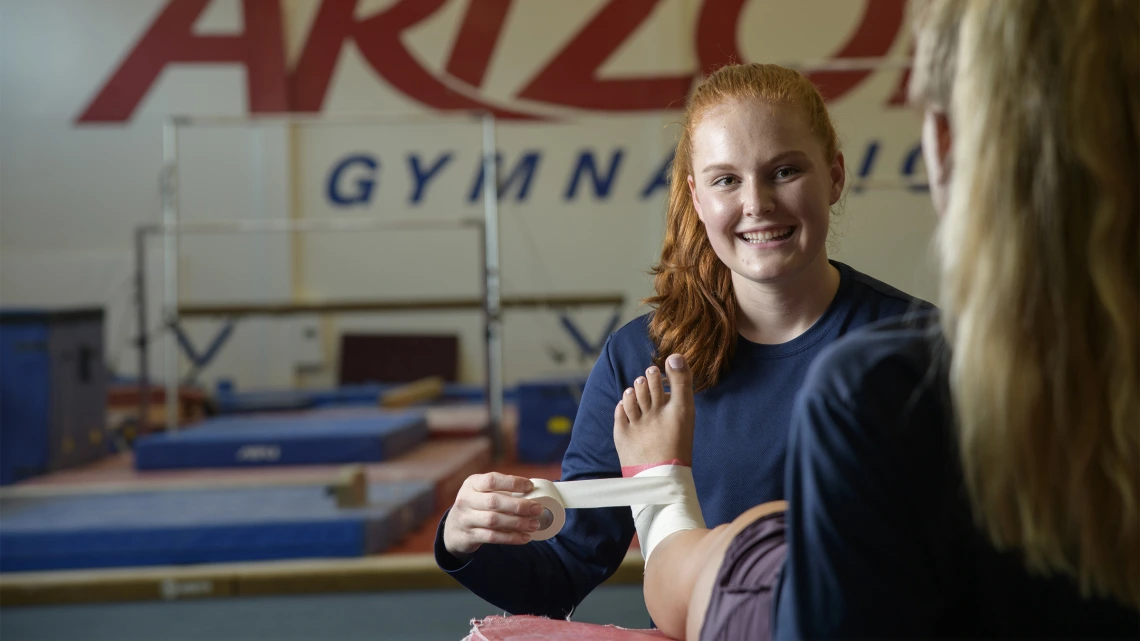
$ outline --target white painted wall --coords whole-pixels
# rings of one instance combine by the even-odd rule
[[[248,111],[245,73],[239,64],[168,66],[127,123],[107,125],[76,124],[77,118],[165,5],[166,0],[0,0],[0,306],[106,306],[109,362],[125,376],[135,373],[132,234],[135,226],[160,220],[161,121],[170,114],[243,116]],[[662,237],[665,190],[639,197],[673,146],[679,112],[623,114],[590,113],[517,100],[514,96],[606,2],[599,0],[560,2],[515,0],[480,93],[497,104],[560,116],[549,122],[499,121],[499,144],[507,170],[532,149],[542,154],[526,200],[508,191],[501,205],[504,294],[624,292],[624,320],[639,314],[637,301],[652,292],[647,270],[656,257]],[[376,216],[383,219],[482,216],[482,203],[467,200],[480,160],[480,128],[443,119],[426,124],[331,126],[190,127],[180,137],[180,206],[184,221],[244,218]],[[478,252],[472,231],[311,233],[302,239],[294,262],[287,235],[186,237],[181,243],[180,294],[184,302],[267,302],[460,296],[478,293]],[[202,378],[208,383],[224,376],[244,388],[332,383],[339,332],[370,329],[453,332],[461,335],[463,379],[482,378],[481,328],[478,314],[406,313],[246,320]],[[919,296],[934,297],[928,247],[934,223],[926,193],[895,190],[851,193],[836,224],[835,257]],[[755,0],[747,5],[736,31],[747,59],[780,61],[823,58],[851,33],[864,3],[848,0],[783,3]],[[918,119],[908,110],[883,106],[899,80],[898,71],[881,71],[832,106],[853,171],[872,140],[881,145],[873,178],[896,179],[905,156],[918,141]],[[604,77],[678,73],[696,66],[692,32],[700,1],[665,0],[599,71]],[[350,43],[344,46],[324,106],[324,115],[367,113],[428,119],[434,112],[389,86]],[[508,384],[533,376],[588,367],[590,363],[555,363],[551,349],[575,354],[573,344],[550,311],[510,312],[505,321],[505,372]],[[406,33],[403,40],[421,63],[440,76],[469,0],[450,0],[438,13]],[[369,155],[381,163],[370,203],[336,208],[326,197],[328,175],[339,160],[354,152]],[[605,165],[620,148],[623,160],[608,197],[596,198],[587,180],[573,201],[563,197],[580,152],[591,149]],[[283,0],[287,56],[295,64],[319,6],[318,0]],[[213,0],[194,28],[201,34],[241,33],[243,27],[239,0]],[[454,155],[415,204],[408,156],[430,162],[448,151]],[[151,324],[159,323],[161,243],[152,240],[148,272]],[[576,312],[584,332],[593,339],[605,326],[607,309]],[[186,325],[201,346],[219,323],[200,319]],[[390,0],[360,0],[356,16],[365,17],[394,5]],[[295,366],[317,360],[329,366],[325,373],[298,379]],[[892,57],[906,56],[906,27],[891,47]],[[357,169],[341,183],[347,188],[370,173]],[[162,353],[155,350],[151,371],[162,372]],[[319,329],[319,339],[305,339],[305,328]]]

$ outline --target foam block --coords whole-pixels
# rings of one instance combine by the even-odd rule
[[[301,390],[267,390],[237,393],[219,393],[214,400],[220,414],[233,414],[280,411],[293,411],[308,408],[315,405],[316,401],[312,392]]]
[[[120,494],[0,499],[0,571],[17,571],[163,565],[319,557],[350,557],[381,552],[421,524],[434,508],[433,484],[424,482],[370,484],[368,505],[357,508],[338,509],[323,486],[139,492]]]
[[[229,417],[214,419],[174,434],[159,434],[144,438],[136,444],[136,466],[139,470],[204,467],[253,467],[271,465],[304,465],[383,461],[405,453],[427,438],[428,428],[422,412],[396,413],[316,417],[300,415]]]
[[[442,394],[444,387],[444,380],[439,377],[428,377],[395,387],[385,391],[380,395],[379,402],[381,407],[391,409],[407,407],[428,402],[438,398]]]

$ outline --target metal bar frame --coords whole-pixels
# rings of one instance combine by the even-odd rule
[[[287,218],[253,219],[239,219],[223,221],[206,221],[187,223],[149,225],[142,227],[150,233],[177,233],[214,234],[307,231],[328,231],[333,232],[375,229],[408,230],[450,228],[467,226],[480,227],[484,225],[484,221],[474,218],[462,218],[433,220],[411,219],[381,219],[364,217],[321,220],[298,220]]]
[[[472,218],[427,221],[418,219],[394,220],[359,218],[301,221],[283,218],[201,222],[191,223],[167,222],[136,227],[136,299],[139,327],[145,328],[147,300],[145,273],[145,246],[148,235],[160,235],[164,238],[166,251],[173,253],[164,255],[164,273],[169,276],[164,283],[164,333],[165,358],[170,359],[170,348],[177,359],[178,334],[176,328],[184,313],[184,307],[178,303],[177,294],[171,297],[171,290],[176,289],[177,269],[177,250],[171,250],[171,239],[183,233],[200,234],[265,233],[300,231],[356,231],[368,229],[387,229],[396,230],[469,227],[479,229],[480,252],[483,253],[484,221]],[[333,311],[370,311],[367,303],[345,303],[340,310],[329,304],[266,306],[250,306],[249,310],[226,309],[223,315],[254,314],[280,315],[286,313]],[[144,330],[136,341],[139,347],[139,394],[148,401],[140,401],[140,421],[148,420],[149,404],[149,366],[147,359],[149,338]],[[167,431],[178,432],[177,414],[171,414],[170,396],[178,394],[177,360],[173,371],[169,366],[170,360],[166,360]],[[402,310],[454,309],[455,306],[432,305],[429,300],[421,304],[409,302],[395,306]],[[190,316],[208,316],[217,315],[211,306],[204,306],[201,311],[189,305]],[[481,308],[485,305],[481,299],[477,305],[464,307]],[[173,275],[175,282],[171,284],[169,275]]]
[[[177,323],[178,279],[178,257],[179,241],[177,229],[179,211],[178,158],[178,119],[172,117],[163,123],[163,156],[162,193],[163,211],[162,222],[165,229],[174,228],[172,232],[163,233],[163,327],[168,328]],[[164,375],[166,383],[165,399],[167,431],[178,432],[179,389],[177,340],[172,331],[165,331],[163,335]],[[149,381],[140,380],[140,392],[149,393]],[[139,434],[143,433],[148,424],[149,417],[142,417],[143,422],[139,426]],[[145,340],[146,327],[141,328]]]
[[[476,310],[482,312],[485,306],[482,295],[478,297],[467,298],[387,300],[330,300],[307,303],[277,303],[255,304],[205,303],[179,306],[179,317],[206,317],[255,315],[278,316],[305,313],[332,313],[431,311],[453,311]],[[621,307],[627,298],[622,293],[601,293],[584,295],[572,294],[503,296],[500,302],[501,310],[525,308],[551,310],[560,310],[588,306],[608,306]]]
[[[490,414],[490,434],[496,460],[503,455],[502,422],[503,397],[498,219],[498,188],[496,154],[495,117],[485,112],[481,117],[484,184],[484,220],[466,219],[456,221],[386,221],[363,219],[352,221],[302,221],[287,219],[276,221],[226,221],[214,223],[183,224],[179,222],[178,151],[178,132],[180,127],[196,125],[224,125],[247,126],[263,123],[294,123],[358,125],[377,124],[439,123],[442,119],[469,122],[472,114],[452,119],[436,116],[422,118],[357,115],[330,117],[281,116],[262,118],[232,117],[171,117],[164,121],[162,129],[162,171],[160,185],[162,200],[162,224],[140,227],[136,232],[136,300],[139,307],[139,355],[140,432],[149,422],[149,369],[146,360],[149,353],[146,321],[145,240],[148,233],[159,233],[163,238],[163,323],[168,330],[179,322],[178,287],[178,264],[179,234],[185,232],[218,233],[282,231],[342,231],[367,227],[422,228],[456,224],[479,227],[482,236],[484,341],[488,380],[486,384]],[[177,339],[171,330],[163,333],[164,371],[166,390],[166,431],[178,431],[178,354]]]
[[[489,427],[492,439],[492,455],[495,460],[502,459],[504,452],[502,429],[504,396],[502,365],[502,333],[498,214],[498,176],[495,121],[493,114],[485,113],[482,122],[483,144],[483,185],[485,224],[483,229],[484,243],[484,259],[483,284],[485,340],[486,391],[489,413]]]

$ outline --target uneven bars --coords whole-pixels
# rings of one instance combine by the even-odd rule
[[[144,226],[145,230],[151,233],[213,233],[258,232],[315,231],[350,231],[368,229],[429,229],[463,227],[483,227],[483,221],[476,218],[466,218],[442,220],[357,218],[304,220],[278,218],[276,219],[243,219],[224,221],[206,221],[179,223],[166,223]]]

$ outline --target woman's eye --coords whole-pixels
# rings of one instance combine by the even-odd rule
[[[716,185],[730,186],[735,184],[738,182],[735,177],[731,176],[726,176],[716,179],[713,184]]]
[[[783,179],[788,178],[800,172],[799,171],[798,168],[787,166],[778,169],[775,173],[775,177]]]

